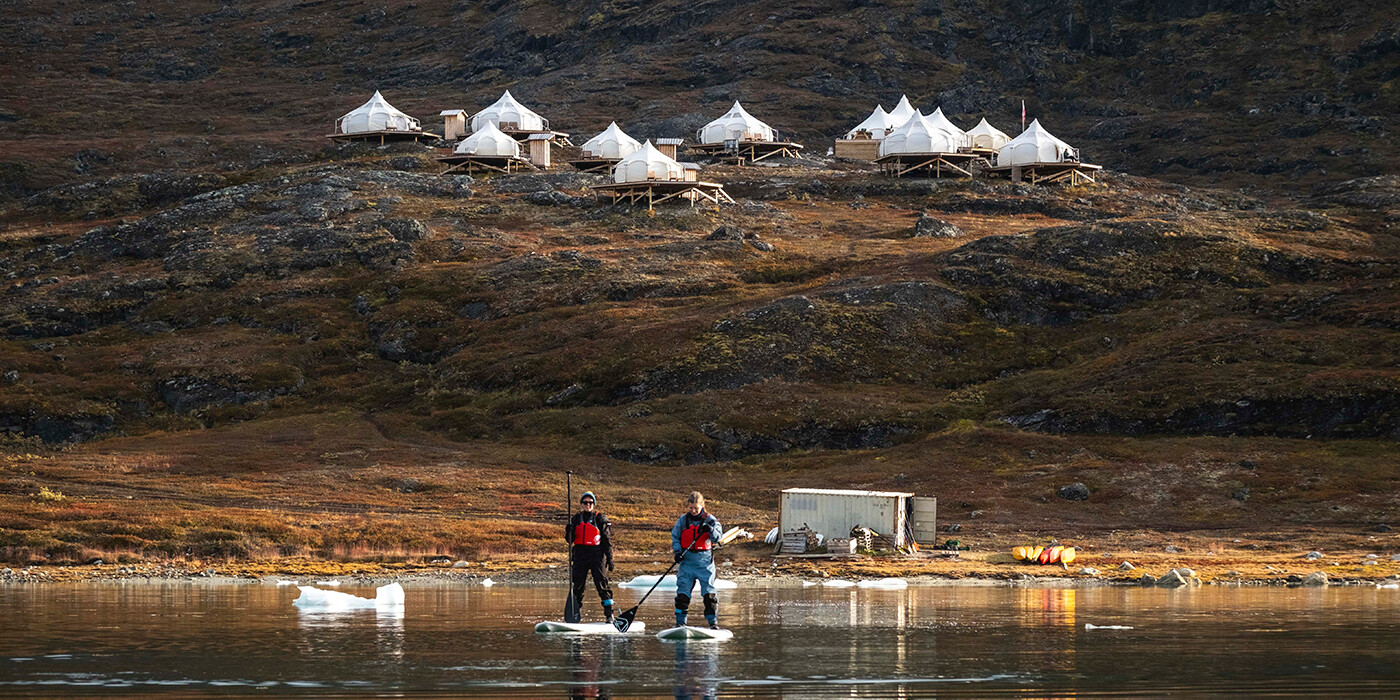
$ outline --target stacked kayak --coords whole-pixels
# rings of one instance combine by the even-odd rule
[[[1012,551],[1013,558],[1019,561],[1036,564],[1063,564],[1067,565],[1073,562],[1077,555],[1075,547],[1055,545],[1050,547],[1033,546],[1015,547]]]

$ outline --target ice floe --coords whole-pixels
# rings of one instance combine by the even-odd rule
[[[1135,627],[1122,625],[1096,625],[1087,623],[1083,626],[1087,630],[1131,630]]]
[[[326,580],[322,581],[317,581],[315,585],[324,586],[335,587],[341,585],[341,581],[337,580]]]
[[[853,581],[842,579],[830,579],[822,582],[822,585],[826,587],[842,588],[855,587],[857,584]]]
[[[276,586],[299,585],[298,581],[293,580],[276,579]]]
[[[495,583],[492,579],[488,577],[481,582],[482,587],[491,587],[495,585]]]
[[[862,580],[856,585],[861,588],[865,588],[891,590],[898,590],[908,588],[908,583],[906,579],[894,577],[889,577],[873,580]]]
[[[366,598],[343,592],[322,590],[311,586],[297,586],[301,594],[292,603],[303,610],[335,611],[403,607],[405,598],[402,586],[396,582],[377,588],[375,598]]]
[[[640,575],[626,582],[620,583],[618,587],[629,588],[650,588],[659,581],[658,589],[674,589],[676,585],[676,576],[672,574],[663,578],[653,575]],[[738,588],[738,584],[732,581],[724,579],[716,579],[714,583],[715,589],[726,590]]]

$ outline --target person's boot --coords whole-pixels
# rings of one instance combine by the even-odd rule
[[[719,629],[717,622],[717,598],[715,594],[708,594],[703,596],[705,611],[705,618],[710,629]]]
[[[682,594],[677,594],[675,598],[675,618],[677,627],[683,627],[687,625],[688,611],[688,607],[690,603],[690,596]]]
[[[605,616],[605,621],[610,624],[614,622],[614,608],[612,599],[603,602],[603,609]]]

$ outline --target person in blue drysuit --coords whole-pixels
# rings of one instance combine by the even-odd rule
[[[679,564],[675,602],[676,626],[685,626],[694,585],[699,582],[704,603],[704,614],[710,628],[717,629],[717,598],[715,592],[716,571],[712,551],[718,544],[723,532],[717,519],[705,510],[704,496],[697,491],[690,494],[687,503],[687,512],[679,517],[672,529],[673,556]]]

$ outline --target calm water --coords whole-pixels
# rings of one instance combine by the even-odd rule
[[[737,636],[726,643],[665,644],[649,634],[628,638],[535,635],[533,622],[558,617],[563,587],[409,587],[403,616],[378,613],[307,614],[294,609],[295,587],[182,583],[0,586],[0,695],[56,696],[137,695],[375,696],[421,694],[526,697],[884,697],[996,695],[1159,695],[1166,692],[1279,694],[1400,694],[1400,591],[1369,588],[1160,590],[1131,588],[1059,589],[916,587],[901,591],[756,586],[722,593],[722,620]],[[653,633],[666,625],[669,596],[657,596],[642,612]],[[1133,630],[1086,630],[1086,625],[1131,625]],[[635,601],[638,591],[619,591],[619,601]],[[346,591],[372,596],[370,588],[344,587]],[[597,616],[596,600],[585,611]]]

